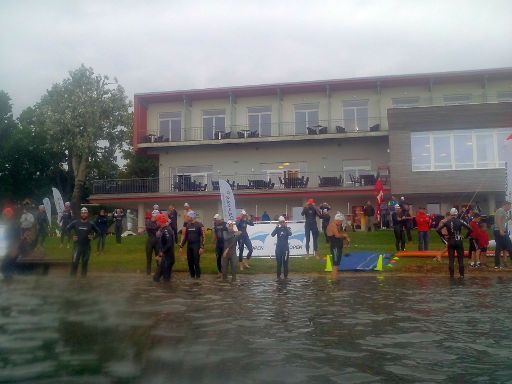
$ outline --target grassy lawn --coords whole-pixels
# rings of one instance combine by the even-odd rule
[[[99,256],[96,252],[96,243],[93,241],[90,265],[91,272],[120,272],[141,273],[145,272],[145,236],[134,236],[123,238],[122,245],[116,245],[114,236],[108,236],[104,254]],[[344,252],[368,250],[389,253],[395,253],[393,232],[389,230],[384,230],[371,233],[355,232],[349,232],[352,242],[351,248],[344,248]],[[407,272],[447,272],[446,260],[441,266],[430,258],[401,258],[393,268],[386,268],[386,273]],[[319,260],[313,257],[297,257],[290,259],[290,271],[297,273],[319,273],[324,271],[325,265],[323,260]],[[45,247],[47,257],[51,258],[67,260],[71,259],[71,249],[60,248],[60,238],[48,238]],[[209,231],[205,253],[201,258],[201,265],[203,273],[217,273],[216,264],[213,246]],[[267,258],[258,258],[251,261],[251,268],[242,272],[246,274],[265,273],[275,273],[275,260]],[[174,271],[188,272],[186,261],[186,254],[184,249],[184,254],[177,257],[177,261],[174,267]],[[430,239],[430,250],[441,250],[442,244],[435,232],[431,230]],[[324,256],[330,253],[322,233],[319,238],[320,255]],[[417,233],[413,230],[413,242],[407,244],[406,250],[417,250]]]

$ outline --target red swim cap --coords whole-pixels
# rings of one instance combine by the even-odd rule
[[[168,218],[166,214],[159,214],[156,219],[157,223],[161,226],[165,226],[168,222]]]
[[[10,219],[14,216],[14,212],[12,208],[8,207],[6,207],[2,212],[2,214],[5,218]]]

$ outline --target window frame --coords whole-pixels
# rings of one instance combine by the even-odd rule
[[[353,100],[346,100],[342,101],[342,117],[343,125],[349,133],[350,132],[369,131],[370,126],[369,105],[369,99],[355,99]],[[363,110],[361,109],[366,109],[366,129],[361,129],[358,125],[358,110]],[[353,120],[354,128],[352,129],[348,127],[348,118],[345,117],[347,110],[354,110],[354,118]],[[362,102],[367,104],[364,106],[345,106],[345,103],[356,103],[358,102]]]
[[[313,103],[309,104],[295,105],[294,112],[294,135],[308,135],[307,127],[310,127],[309,122],[315,122],[315,120],[310,120],[309,114],[313,112],[317,112],[317,117],[316,121],[318,125],[320,122],[320,112],[319,103]],[[306,125],[304,128],[304,132],[298,132],[297,125],[298,124],[297,115],[298,112],[306,113],[306,119],[305,121]]]
[[[210,140],[215,138],[215,132],[218,131],[217,126],[217,119],[224,118],[224,126],[221,132],[226,132],[226,110],[218,110],[202,110],[202,140]],[[213,121],[212,128],[211,137],[205,137],[205,119],[207,119],[212,117]]]
[[[262,127],[262,116],[264,115],[268,115],[270,119],[270,125],[268,135],[265,134],[265,137],[272,136],[272,107],[264,106],[266,107],[248,107],[247,110],[247,125],[248,129],[252,130],[250,123],[250,117],[253,116],[257,116],[258,118],[258,124],[257,131],[259,135],[259,136],[263,136]],[[252,112],[251,113],[251,109],[255,110],[256,109],[268,109],[268,111]]]
[[[162,121],[168,121],[169,123],[169,135],[168,137],[170,142],[175,142],[184,140],[183,139],[183,119],[181,110],[176,112],[162,112],[158,114],[158,132],[159,136],[165,136],[161,134],[161,125]],[[180,126],[179,133],[180,131],[179,139],[173,139],[172,124],[173,121],[179,121],[180,125]],[[175,117],[169,116],[171,117],[162,117],[162,115],[175,115],[177,116]],[[178,113],[180,117],[177,117]]]

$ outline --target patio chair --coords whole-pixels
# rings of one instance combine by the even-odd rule
[[[359,185],[360,187],[362,184],[360,177],[357,177],[352,174],[348,175],[350,176],[350,180],[354,185],[355,186]]]
[[[342,126],[336,126],[336,132],[339,133],[345,133],[346,131],[346,129]]]
[[[318,133],[321,134],[327,134],[327,127],[320,127]]]
[[[221,139],[230,139],[231,137],[231,131],[223,133],[222,132]]]
[[[380,130],[380,124],[376,124],[372,125],[370,128],[369,126],[369,131],[371,132],[375,132]]]
[[[244,133],[239,131],[237,131],[237,137],[240,138],[245,138]]]
[[[306,127],[308,135],[316,135],[317,133],[318,132],[314,129],[310,127]]]

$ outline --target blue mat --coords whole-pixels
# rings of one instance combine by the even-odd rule
[[[351,252],[346,254],[342,256],[341,262],[339,267],[339,271],[373,271],[377,265],[378,260],[380,255],[384,256],[383,257],[383,268],[390,262],[391,255],[380,252],[373,252],[370,251],[366,252]]]

